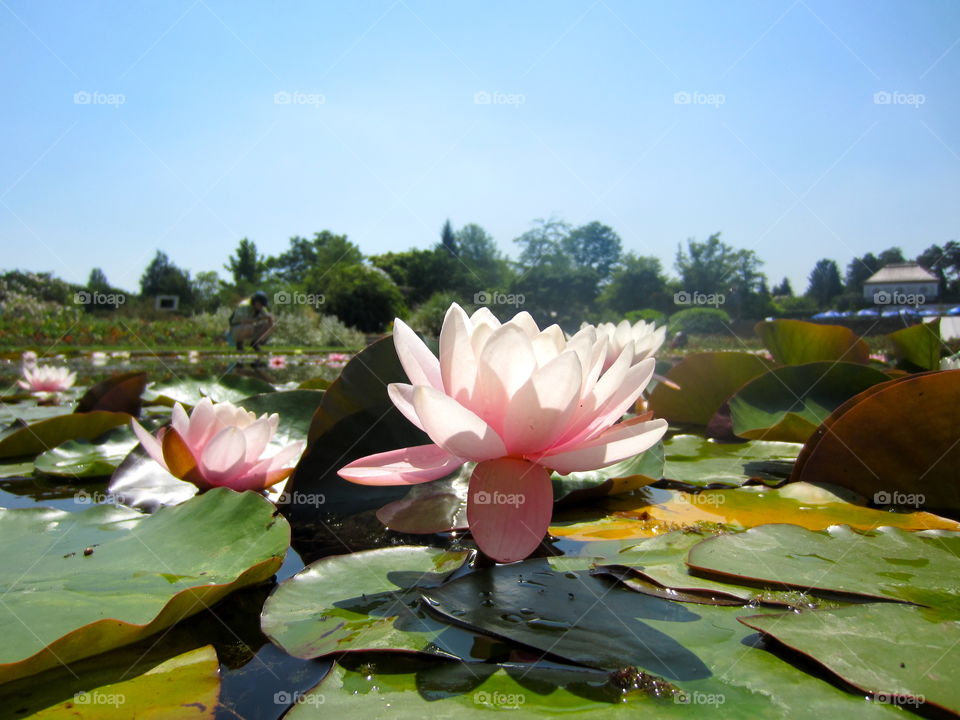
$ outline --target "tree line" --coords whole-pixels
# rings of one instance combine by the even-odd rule
[[[506,258],[485,228],[473,223],[455,229],[448,219],[432,247],[366,255],[347,236],[324,230],[309,238],[293,236],[284,252],[264,256],[254,241],[243,237],[225,263],[226,278],[211,270],[191,276],[159,249],[140,278],[140,296],[177,295],[181,312],[208,311],[236,302],[258,289],[267,292],[273,312],[312,310],[336,316],[343,322],[366,332],[381,332],[394,317],[416,317],[422,325],[436,324],[451,301],[474,306],[488,303],[499,316],[526,309],[541,323],[557,322],[568,328],[586,320],[598,321],[631,316],[660,319],[692,304],[714,305],[734,319],[803,314],[830,307],[845,309],[863,306],[863,281],[886,264],[906,261],[899,247],[852,259],[842,277],[835,261],[823,258],[814,265],[806,292],[796,296],[787,278],[770,288],[756,251],[730,246],[716,232],[703,241],[692,239],[678,245],[674,262],[675,276],[668,276],[658,258],[624,250],[620,236],[610,227],[595,221],[577,227],[557,218],[535,220],[531,228],[513,241],[519,250],[517,260]],[[942,290],[948,297],[960,293],[960,245],[952,240],[941,247],[934,244],[915,259],[940,277]],[[90,292],[115,292],[100,268],[93,269],[86,287]]]

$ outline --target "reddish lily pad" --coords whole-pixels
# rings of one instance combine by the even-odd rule
[[[89,412],[97,410],[102,410],[114,412],[125,412],[133,416],[139,416],[142,405],[142,400],[141,396],[146,387],[147,377],[145,372],[129,372],[111,376],[91,387],[79,400],[75,412]]]
[[[960,444],[957,440],[960,423],[960,372],[946,371],[914,375],[876,386],[837,409],[811,439],[799,458],[791,479],[822,481],[849,488],[881,505],[895,505],[957,511],[960,507],[960,485],[957,481],[957,469],[960,465]]]

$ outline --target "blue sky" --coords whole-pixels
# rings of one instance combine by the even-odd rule
[[[157,247],[190,271],[218,270],[243,235],[267,253],[280,252],[292,236],[327,229],[348,234],[366,254],[432,245],[445,218],[484,225],[508,254],[534,218],[556,215],[576,224],[596,219],[613,226],[629,250],[659,256],[671,272],[677,242],[722,230],[726,242],[758,251],[773,282],[785,275],[801,290],[816,259],[830,256],[844,267],[853,255],[898,244],[909,255],[960,235],[960,2],[941,1],[849,2],[802,0],[673,3],[602,0],[534,2],[424,2],[413,0],[266,3],[189,0],[149,3],[0,0],[1,97],[0,211],[1,267],[46,270],[80,283],[100,265],[112,283],[131,290]]]

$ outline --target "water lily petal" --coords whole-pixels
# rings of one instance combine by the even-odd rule
[[[527,382],[537,365],[530,339],[519,326],[507,323],[496,330],[487,342],[479,359],[476,386],[467,406],[499,433],[502,429],[502,419],[510,400],[523,384]]]
[[[522,311],[514,316],[508,323],[514,324],[521,328],[531,340],[539,334],[540,330],[536,322],[533,318],[530,313],[526,311]]]
[[[511,399],[503,423],[503,435],[510,455],[520,455],[540,452],[552,446],[564,430],[579,403],[582,372],[578,355],[572,351],[560,355],[544,367],[536,371]]]
[[[131,419],[131,427],[141,444],[152,459],[157,462],[166,469],[167,467],[161,445],[157,438],[150,433],[135,419]]]
[[[181,433],[188,446],[195,449],[202,449],[212,436],[217,428],[217,415],[214,411],[213,404],[209,398],[202,398],[194,407],[190,415],[190,421],[185,433]]]
[[[472,394],[477,375],[477,360],[471,343],[470,320],[459,305],[453,304],[447,311],[442,327],[439,340],[440,357],[439,361],[442,380],[442,389],[459,402],[465,403]]]
[[[424,430],[422,423],[413,405],[413,396],[414,386],[403,383],[390,383],[387,387],[389,397],[397,409],[413,424],[418,428]]]
[[[245,457],[245,463],[252,464],[257,462],[272,438],[275,431],[270,419],[265,414],[243,430],[246,448]]]
[[[451,454],[436,445],[431,444],[405,448],[363,457],[350,463],[339,470],[338,474],[348,481],[365,485],[387,485],[416,484],[440,478],[453,472],[464,463],[464,459]]]
[[[201,472],[209,484],[216,486],[223,485],[230,486],[230,480],[242,475],[247,466],[245,459],[246,453],[246,443],[244,434],[240,428],[230,425],[222,430],[207,443],[203,450],[200,458]]]
[[[561,474],[599,469],[644,452],[658,442],[666,432],[668,425],[667,420],[661,419],[647,421],[640,418],[635,418],[612,426],[596,437],[575,448],[562,452],[542,456],[537,461]]]
[[[502,456],[506,454],[506,448],[501,438],[484,420],[443,393],[427,386],[417,386],[414,390],[414,406],[426,432],[432,441],[451,454],[472,460],[480,461]]]
[[[438,389],[443,388],[439,362],[437,358],[411,328],[398,318],[394,323],[393,339],[398,357],[411,384],[416,385],[429,385]]]
[[[553,510],[553,493],[549,474],[543,466],[513,458],[501,458],[478,463],[469,482],[467,516],[471,533],[480,550],[496,561],[506,563],[524,559],[534,551],[545,536]]]
[[[167,428],[162,437],[162,449],[164,461],[164,465],[170,473],[176,477],[193,483],[202,489],[210,486],[199,467],[197,460],[177,431],[171,428]]]

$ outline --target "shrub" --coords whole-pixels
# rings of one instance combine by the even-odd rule
[[[667,318],[664,313],[654,309],[644,309],[631,311],[626,313],[625,317],[631,324],[635,324],[639,321],[654,322],[658,327],[667,323]]]
[[[389,275],[378,268],[367,266],[355,265],[338,269],[330,280],[325,292],[325,309],[337,316],[344,323],[367,333],[381,332],[396,317],[405,316],[406,310],[401,292]]]
[[[725,311],[715,308],[696,307],[683,310],[672,315],[669,320],[669,329],[671,333],[683,332],[689,334],[711,334],[724,332],[730,324],[730,317]]]
[[[452,292],[436,292],[410,315],[409,325],[415,330],[430,337],[439,337],[445,315],[451,304],[459,300],[459,296]],[[470,308],[465,308],[468,312]]]

